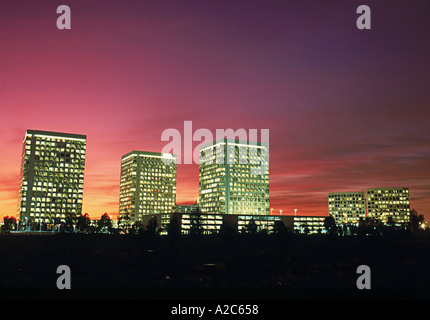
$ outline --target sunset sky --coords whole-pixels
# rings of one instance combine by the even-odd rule
[[[328,192],[363,191],[367,188],[396,186],[410,188],[411,206],[430,220],[430,1],[401,1],[287,1],[255,0],[143,1],[120,0],[88,1],[81,0],[45,1],[1,0],[0,9],[0,216],[16,215],[22,140],[27,129],[87,134],[87,150],[83,211],[98,219],[104,212],[115,215],[118,211],[121,156],[132,150],[159,151],[168,143],[160,140],[164,129],[174,128],[183,131],[184,121],[192,121],[193,129],[206,128],[215,133],[216,129],[270,129],[270,200],[275,213],[294,214],[295,207],[301,215],[328,215],[327,196]],[[177,177],[177,203],[190,203],[198,193],[198,164],[180,164]],[[358,30],[356,8],[365,2],[371,9],[371,30]],[[61,3],[71,7],[71,30],[58,30],[56,9]]]

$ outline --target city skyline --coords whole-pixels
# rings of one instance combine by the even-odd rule
[[[54,219],[77,218],[82,212],[84,173],[87,135],[27,129],[22,145],[18,217],[21,221],[32,222],[44,221],[48,223]],[[199,196],[195,198],[195,204],[204,214],[263,215],[281,215],[282,211],[273,213],[273,208],[269,207],[269,169],[268,144],[257,141],[234,139],[224,137],[200,146],[199,177]],[[146,216],[176,212],[175,207],[182,207],[176,201],[176,184],[177,158],[176,154],[134,150],[121,157],[121,178],[118,216],[129,216],[132,221],[139,221]],[[410,210],[409,188],[401,187],[371,188],[363,192],[340,192],[328,193],[328,214],[335,218],[336,224],[355,223],[366,217],[386,220],[389,216],[402,224],[408,223]]]
[[[3,121],[0,131],[0,216],[15,216],[18,200],[22,137],[27,129],[84,133],[88,136],[82,212],[98,219],[104,212],[118,214],[121,156],[134,149],[160,152],[166,143],[160,139],[163,130],[170,128],[182,129],[184,121],[191,120],[195,128],[222,129],[270,129],[270,205],[274,213],[293,214],[297,207],[297,215],[328,215],[327,194],[331,192],[349,192],[376,187],[408,187],[410,191],[410,206],[430,220],[430,129],[427,123],[430,115],[430,52],[428,14],[428,2],[418,1],[412,5],[406,1],[370,1],[366,3],[372,10],[372,30],[358,30],[355,25],[358,2],[308,3],[281,1],[266,2],[250,1],[246,3],[219,1],[215,3],[107,1],[100,5],[83,1],[70,1],[72,16],[72,30],[59,30],[55,27],[57,2],[37,3],[7,0],[0,3],[0,71],[0,117]],[[177,167],[177,203],[192,203],[198,192],[198,164],[182,164]]]

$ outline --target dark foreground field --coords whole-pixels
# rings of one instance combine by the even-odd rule
[[[356,270],[359,265],[368,265],[371,270],[371,288],[368,292],[380,292],[383,299],[385,294],[391,298],[430,298],[430,240],[412,238],[392,239],[372,237],[361,238],[301,237],[237,237],[232,239],[214,238],[204,238],[194,242],[187,238],[173,241],[165,237],[153,240],[136,236],[90,235],[0,235],[0,290],[4,296],[24,297],[33,292],[58,292],[56,285],[57,277],[56,270],[59,265],[70,266],[72,292],[88,293],[90,299],[93,294],[103,294],[111,298],[134,298],[135,294],[155,298],[186,298],[188,293],[194,298],[204,297],[208,293],[221,295],[225,298],[245,298],[254,294],[256,298],[274,298],[299,293],[302,297],[325,298],[325,292],[338,292],[342,298],[344,293],[360,294],[367,290],[358,290],[356,284],[358,276]]]

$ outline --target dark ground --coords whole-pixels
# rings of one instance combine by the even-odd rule
[[[207,237],[197,242],[187,238],[173,241],[167,238],[160,238],[155,241],[136,236],[65,234],[40,236],[34,235],[0,235],[0,291],[5,298],[37,298],[60,292],[56,287],[57,277],[56,270],[59,265],[68,265],[71,270],[71,290],[61,290],[77,293],[82,297],[93,298],[146,298],[161,299],[222,297],[239,299],[250,298],[267,299],[288,297],[311,298],[345,298],[363,295],[365,291],[370,292],[377,298],[430,299],[430,239],[365,237],[331,238],[327,236],[261,237],[238,237],[231,239]],[[356,281],[359,276],[356,272],[358,265],[368,265],[371,270],[371,290],[357,290]]]

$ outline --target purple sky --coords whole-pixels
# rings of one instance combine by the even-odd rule
[[[120,156],[132,150],[160,151],[166,143],[160,140],[163,130],[170,128],[182,130],[184,121],[193,120],[193,128],[222,129],[270,129],[270,172],[271,206],[276,214],[280,209],[291,215],[297,207],[299,214],[327,214],[327,193],[339,191],[363,191],[367,188],[393,186],[410,187],[411,207],[430,218],[430,3],[426,1],[365,1],[371,9],[372,30],[358,30],[356,9],[362,1],[123,1],[29,1],[3,0],[0,4],[0,168],[0,215],[16,215],[21,144],[26,128],[87,134],[87,160],[84,191],[84,211],[97,218],[104,212],[118,213],[120,169]],[[178,203],[190,202],[198,192],[198,165],[178,165]],[[61,4],[69,5],[72,13],[72,30],[56,29],[56,7]]]

